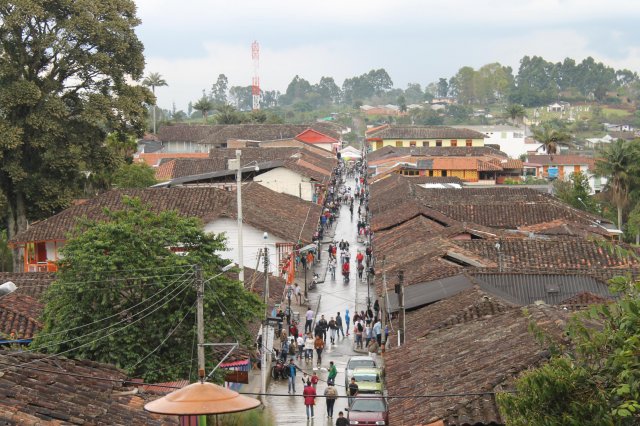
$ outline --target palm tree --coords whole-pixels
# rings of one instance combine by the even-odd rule
[[[506,107],[505,111],[507,114],[507,116],[511,118],[512,122],[516,123],[520,123],[522,119],[526,116],[526,112],[525,108],[521,105],[517,104],[511,104]]]
[[[147,77],[145,77],[142,83],[144,85],[151,88],[155,98],[155,87],[169,86],[159,73],[155,73],[151,72]],[[153,109],[153,133],[156,134],[156,102],[154,102]]]
[[[562,130],[556,128],[548,123],[544,123],[533,131],[533,138],[543,145],[546,153],[550,155],[557,154],[560,145],[571,145],[571,135]]]
[[[633,187],[638,184],[638,180],[640,165],[640,143],[636,141],[624,141],[619,139],[611,144],[600,152],[600,157],[595,164],[595,175],[607,178],[606,189],[610,191],[614,202],[617,208],[618,227],[622,231],[623,210],[629,199],[629,194]]]
[[[207,98],[207,97],[203,95],[203,97],[198,100],[193,106],[193,109],[202,113],[203,117],[203,121],[206,122],[207,115],[209,111],[213,110],[213,106],[211,100]]]

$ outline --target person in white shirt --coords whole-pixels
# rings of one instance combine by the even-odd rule
[[[308,310],[305,317],[306,318],[305,327],[305,331],[304,329],[305,334],[307,333],[311,333],[312,331],[312,325],[313,321],[314,313],[311,309],[311,307],[308,307]]]
[[[304,351],[304,348],[305,340],[302,336],[302,334],[301,334],[297,337],[298,355],[298,359],[302,360],[302,355]]]

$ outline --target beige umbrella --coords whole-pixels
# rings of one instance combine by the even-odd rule
[[[168,415],[178,415],[182,416],[193,415],[224,414],[245,411],[258,407],[261,404],[259,400],[241,395],[237,392],[212,383],[202,382],[197,382],[170,393],[163,397],[148,403],[144,406],[144,410],[154,413]]]

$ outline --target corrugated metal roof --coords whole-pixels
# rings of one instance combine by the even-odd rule
[[[408,310],[429,304],[452,296],[465,289],[471,288],[473,285],[469,278],[461,274],[455,276],[431,281],[420,284],[416,284],[404,287],[405,299],[405,309]],[[399,304],[392,287],[389,296],[389,309],[391,312],[398,310]]]
[[[478,273],[473,275],[476,282],[483,290],[502,298],[507,301],[521,305],[529,305],[541,300],[550,305],[556,305],[583,292],[588,292],[609,299],[614,297],[609,291],[608,286],[602,282],[590,276],[582,274],[488,274]]]

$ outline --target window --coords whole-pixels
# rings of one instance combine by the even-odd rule
[[[396,141],[396,147],[403,147],[403,142],[401,141]]]
[[[410,141],[410,147],[416,147],[416,141]]]
[[[441,176],[443,177],[447,177],[447,172],[446,170],[442,170]]]
[[[437,147],[441,147],[442,145],[442,140],[436,140],[436,142],[435,146]]]
[[[466,146],[468,147],[472,147],[473,145],[472,141],[471,139],[467,139],[466,142]]]
[[[429,147],[429,141],[422,141],[422,146],[425,147]]]
[[[457,140],[451,140],[450,142],[450,146],[453,147],[457,147]]]
[[[434,175],[434,174],[433,170],[429,170],[429,174],[428,172],[429,177],[433,177]]]

